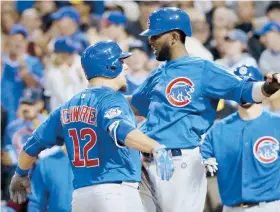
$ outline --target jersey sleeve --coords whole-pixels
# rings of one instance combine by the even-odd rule
[[[214,135],[215,130],[218,130],[216,126],[218,126],[214,124],[212,128],[210,128],[210,129],[207,133],[203,142],[201,146],[201,154],[203,159],[207,159],[213,157],[215,157],[214,153],[213,144],[215,136]]]
[[[135,117],[126,99],[120,94],[116,93],[117,94],[111,94],[106,96],[102,101],[98,109],[97,114],[97,123],[98,127],[101,127],[104,131],[108,132],[117,145],[123,145],[126,137],[128,133],[135,129],[136,129],[136,122]]]
[[[63,139],[63,131],[60,118],[60,107],[55,110],[55,111],[51,113],[47,120],[40,125],[34,132],[32,136],[30,137],[26,143],[23,148],[24,151],[31,156],[36,156],[43,150],[47,148],[49,148],[57,144],[60,144],[62,139]]]
[[[205,64],[202,81],[202,93],[207,96],[218,99],[234,100],[238,103],[254,103],[252,95],[252,91],[254,83],[250,78],[246,78],[242,79],[240,77],[236,76],[223,67],[210,61],[205,61]]]

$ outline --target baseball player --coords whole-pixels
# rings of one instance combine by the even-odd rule
[[[279,182],[280,176],[280,162],[279,153],[280,132],[279,128],[280,124],[280,116],[265,110],[260,104],[240,104],[237,112],[218,122],[216,122],[206,135],[205,140],[201,147],[201,153],[206,164],[211,164],[215,158],[219,166],[217,176],[219,191],[224,207],[223,212],[240,212],[244,211],[249,212],[277,212],[280,208],[280,186]],[[254,78],[255,80],[262,81],[263,77],[257,68],[250,66],[241,66],[234,71],[235,75]],[[213,173],[217,168],[212,165],[208,166]]]
[[[197,212],[203,211],[206,193],[206,180],[204,168],[202,164],[199,148],[201,141],[201,137],[212,124],[214,120],[219,99],[233,100],[239,103],[252,102],[261,102],[279,89],[280,74],[268,75],[269,79],[265,82],[253,82],[248,79],[241,79],[213,62],[196,57],[189,56],[184,45],[185,37],[192,35],[191,25],[189,16],[181,9],[167,7],[156,10],[149,17],[147,30],[140,34],[144,36],[149,36],[149,41],[158,61],[166,61],[154,70],[144,82],[137,89],[132,96],[128,98],[133,108],[134,112],[147,118],[141,129],[145,134],[163,144],[171,151],[176,171],[170,182],[162,181],[156,175],[156,167],[149,161],[153,161],[152,155],[145,154],[149,178],[153,185],[158,202],[163,212],[176,212],[180,211]]]
[[[73,188],[72,182],[73,180],[73,173],[69,161],[65,145],[62,147],[57,149],[51,153],[44,156],[40,158],[37,162],[34,169],[32,170],[31,181],[31,189],[32,195],[28,195],[28,212],[54,211],[61,212],[67,212],[71,211],[71,204]]]
[[[122,61],[132,53],[124,53],[115,41],[101,41],[87,48],[82,55],[81,62],[86,76],[89,81],[89,88],[76,95],[70,100],[51,113],[49,117],[34,133],[24,146],[20,154],[17,168],[10,185],[10,194],[14,202],[23,202],[26,198],[26,193],[30,193],[30,185],[28,171],[37,155],[45,148],[53,146],[62,138],[65,142],[74,177],[73,182],[74,191],[72,197],[72,212],[109,212],[113,211],[132,212],[142,212],[143,208],[138,189],[138,184],[141,178],[141,169],[140,154],[138,150],[153,154],[160,178],[164,180],[169,180],[173,173],[173,165],[171,157],[162,145],[144,135],[141,131],[137,130],[135,117],[123,95],[117,91],[125,89],[126,83],[124,72],[129,67]]]

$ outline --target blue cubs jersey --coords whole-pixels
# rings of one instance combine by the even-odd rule
[[[40,159],[36,165],[32,173],[31,180],[31,188],[32,194],[27,198],[29,199],[28,206],[28,212],[37,212],[46,211],[53,212],[57,211],[62,212],[71,212],[71,206],[73,187],[72,181],[73,179],[73,174],[72,169],[67,156],[60,148],[52,153]]]
[[[218,171],[217,176],[220,195],[224,205],[231,206],[245,202],[262,202],[280,199],[280,162],[279,153],[280,132],[279,128],[280,124],[280,116],[267,111],[264,111],[259,117],[253,120],[242,120],[237,112],[222,120],[223,121],[216,122],[206,135],[205,140],[201,147],[202,157],[206,159],[210,157],[216,157],[218,164]]]
[[[38,115],[37,115],[36,119],[32,121],[27,121],[22,118],[17,119],[11,122],[7,127],[5,131],[4,140],[4,146],[11,145],[15,151],[16,155],[18,156],[18,155],[21,150],[23,146],[36,128],[42,123],[46,120],[46,116],[40,114]]]
[[[109,182],[121,181],[132,182],[139,182],[141,177],[140,174],[140,155],[139,151],[133,150],[128,148],[123,145],[123,141],[119,143],[111,137],[108,131],[109,127],[113,124],[121,121],[125,121],[136,128],[136,119],[128,103],[121,93],[117,92],[110,88],[106,87],[94,87],[85,90],[77,95],[60,107],[55,110],[49,117],[47,121],[42,124],[35,132],[33,137],[45,148],[55,145],[59,137],[63,138],[66,145],[69,159],[73,170],[74,178],[74,188]]]
[[[247,79],[242,79],[230,73],[222,67],[212,62],[196,57],[189,57],[187,56],[164,63],[153,71],[143,84],[138,87],[132,97],[131,104],[138,110],[140,114],[146,117],[147,121],[142,125],[141,129],[150,137],[165,145],[169,148],[193,148],[200,145],[201,137],[212,124],[214,120],[219,99],[226,99],[233,100],[237,102],[253,102],[252,95],[252,88],[253,84]]]
[[[25,88],[25,84],[24,83],[19,76],[18,69],[18,63],[10,60],[7,55],[3,55],[3,72],[1,82],[1,91],[2,89],[1,98],[1,103],[8,112],[8,122],[15,120],[20,98],[23,94],[23,89]],[[28,55],[26,55],[25,60],[26,66],[27,66],[30,73],[39,81],[41,81],[43,76],[43,67],[39,59]]]

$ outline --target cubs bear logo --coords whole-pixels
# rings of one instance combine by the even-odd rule
[[[275,138],[267,136],[265,136],[260,138],[254,143],[253,150],[254,155],[258,161],[265,164],[269,164],[272,163],[278,159],[279,143]]]
[[[191,93],[195,92],[194,91],[194,83],[189,79],[184,77],[180,77],[172,80],[167,86],[165,93],[166,97],[170,104],[177,107],[182,107],[188,105],[191,101]]]

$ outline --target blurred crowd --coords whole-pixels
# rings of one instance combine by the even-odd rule
[[[197,56],[214,61],[232,70],[241,65],[250,65],[258,67],[264,76],[270,72],[280,72],[280,1],[274,1],[138,1],[92,1],[72,0],[68,1],[1,1],[1,146],[1,169],[1,192],[2,208],[12,211],[26,211],[26,206],[16,205],[9,201],[8,186],[10,178],[14,171],[18,154],[24,143],[37,126],[45,120],[47,114],[88,86],[80,62],[80,56],[86,47],[98,41],[111,39],[119,43],[123,50],[132,52],[133,56],[126,60],[130,68],[127,74],[128,90],[125,94],[131,94],[145,79],[149,74],[159,63],[155,58],[146,37],[142,37],[138,34],[146,29],[149,14],[160,7],[173,6],[183,9],[190,15],[192,25],[193,37],[186,38],[186,47],[190,56]],[[236,110],[234,103],[221,100],[217,109],[218,113],[217,119],[222,118]],[[276,102],[271,100],[267,102],[266,107],[276,112],[280,110],[280,103]],[[216,207],[218,199],[212,200],[214,206],[208,205],[209,211]],[[53,150],[49,150],[42,153],[42,157],[46,157]]]

